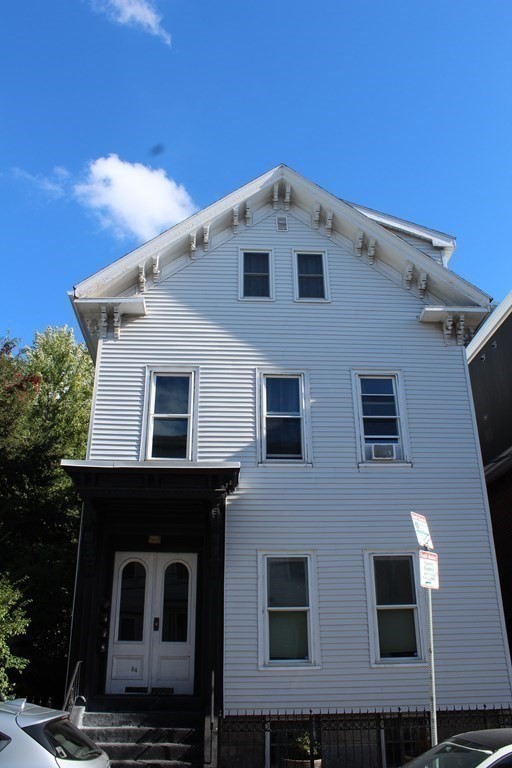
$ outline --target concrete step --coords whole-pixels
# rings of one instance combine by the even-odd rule
[[[119,726],[104,727],[96,726],[82,726],[82,728],[94,742],[119,743],[186,743],[192,740],[197,740],[197,735],[194,728],[161,728],[130,726]]]
[[[202,768],[202,762],[197,762],[193,763],[173,760],[169,761],[161,761],[163,760],[151,761],[115,760],[111,760],[111,768]]]
[[[169,743],[158,744],[146,743],[127,743],[97,742],[99,747],[107,753],[111,759],[117,759],[147,761],[163,760],[167,761],[172,760],[181,760],[188,761],[197,758],[199,751],[197,747],[189,744]]]
[[[85,711],[83,718],[82,727],[116,727],[123,726],[157,728],[202,727],[203,719],[202,714],[195,711],[163,711],[111,712],[97,712]]]

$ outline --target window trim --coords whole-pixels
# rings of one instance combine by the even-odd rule
[[[256,414],[258,453],[257,464],[267,466],[297,466],[312,465],[311,409],[309,370],[285,369],[257,369],[256,374],[256,383],[257,393]],[[299,459],[287,458],[267,458],[266,453],[266,397],[265,380],[269,378],[298,378],[300,390],[302,449],[303,457]]]
[[[145,395],[141,441],[140,459],[157,462],[170,462],[197,461],[198,404],[199,394],[199,367],[163,366],[146,366],[145,377]],[[189,413],[187,414],[189,421],[186,456],[181,458],[165,457],[152,457],[153,415],[152,411],[155,394],[155,379],[159,376],[181,376],[188,375],[190,379],[189,402]]]
[[[294,301],[302,303],[330,303],[330,290],[328,272],[328,267],[327,250],[297,248],[293,250],[293,272],[294,294]],[[320,255],[322,260],[324,291],[324,296],[316,298],[314,297],[300,297],[299,290],[298,256],[303,254],[312,255]]]
[[[277,550],[258,550],[258,613],[259,617],[258,626],[258,669],[263,670],[290,670],[319,669],[321,665],[320,654],[319,629],[318,594],[316,555],[316,550],[306,550],[281,549]],[[269,629],[267,599],[267,561],[272,558],[305,558],[307,562],[309,607],[308,614],[308,644],[309,660],[269,661]]]
[[[412,461],[405,403],[405,393],[402,369],[358,369],[351,372],[353,397],[357,453],[357,462],[359,467],[369,468],[391,466],[412,466]],[[395,399],[396,403],[399,434],[399,444],[401,448],[402,457],[390,460],[365,459],[365,446],[362,401],[361,378],[392,378],[394,382]]]
[[[423,629],[425,624],[424,602],[421,598],[421,592],[417,550],[384,550],[372,549],[364,551],[365,559],[365,569],[368,615],[370,662],[371,666],[377,668],[397,666],[426,664],[425,652],[426,646]],[[412,568],[416,601],[414,613],[417,649],[418,653],[417,657],[401,657],[380,658],[380,647],[378,631],[378,615],[376,594],[374,561],[374,557],[410,557],[412,562]]]
[[[274,254],[272,248],[261,247],[263,248],[239,248],[239,261],[238,296],[239,300],[244,301],[266,302],[275,300],[274,279]],[[244,296],[244,253],[267,253],[269,258],[269,296]]]

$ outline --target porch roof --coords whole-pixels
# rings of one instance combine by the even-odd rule
[[[148,461],[112,460],[62,460],[61,465],[70,476],[83,500],[98,498],[174,498],[215,500],[223,498],[235,490],[239,482],[240,462],[230,462]]]

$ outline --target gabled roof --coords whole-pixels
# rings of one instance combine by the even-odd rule
[[[93,328],[100,335],[106,331],[107,316],[114,315],[114,331],[119,328],[122,314],[145,314],[144,292],[152,283],[168,276],[194,259],[199,253],[211,250],[259,221],[273,209],[288,211],[307,223],[323,236],[352,249],[355,256],[383,272],[408,290],[412,290],[428,305],[434,305],[439,311],[450,307],[450,317],[458,321],[457,310],[464,321],[464,311],[472,310],[472,316],[478,324],[489,311],[490,298],[477,288],[455,274],[400,235],[418,238],[443,251],[445,264],[456,244],[453,237],[340,199],[284,165],[279,165],[271,170],[168,230],[76,285],[71,298],[85,337],[91,349],[95,347]],[[425,322],[445,322],[445,316],[431,312]]]

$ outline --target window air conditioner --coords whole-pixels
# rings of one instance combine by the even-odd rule
[[[377,443],[371,445],[371,456],[372,460],[396,460],[396,444],[391,443],[391,444]]]

